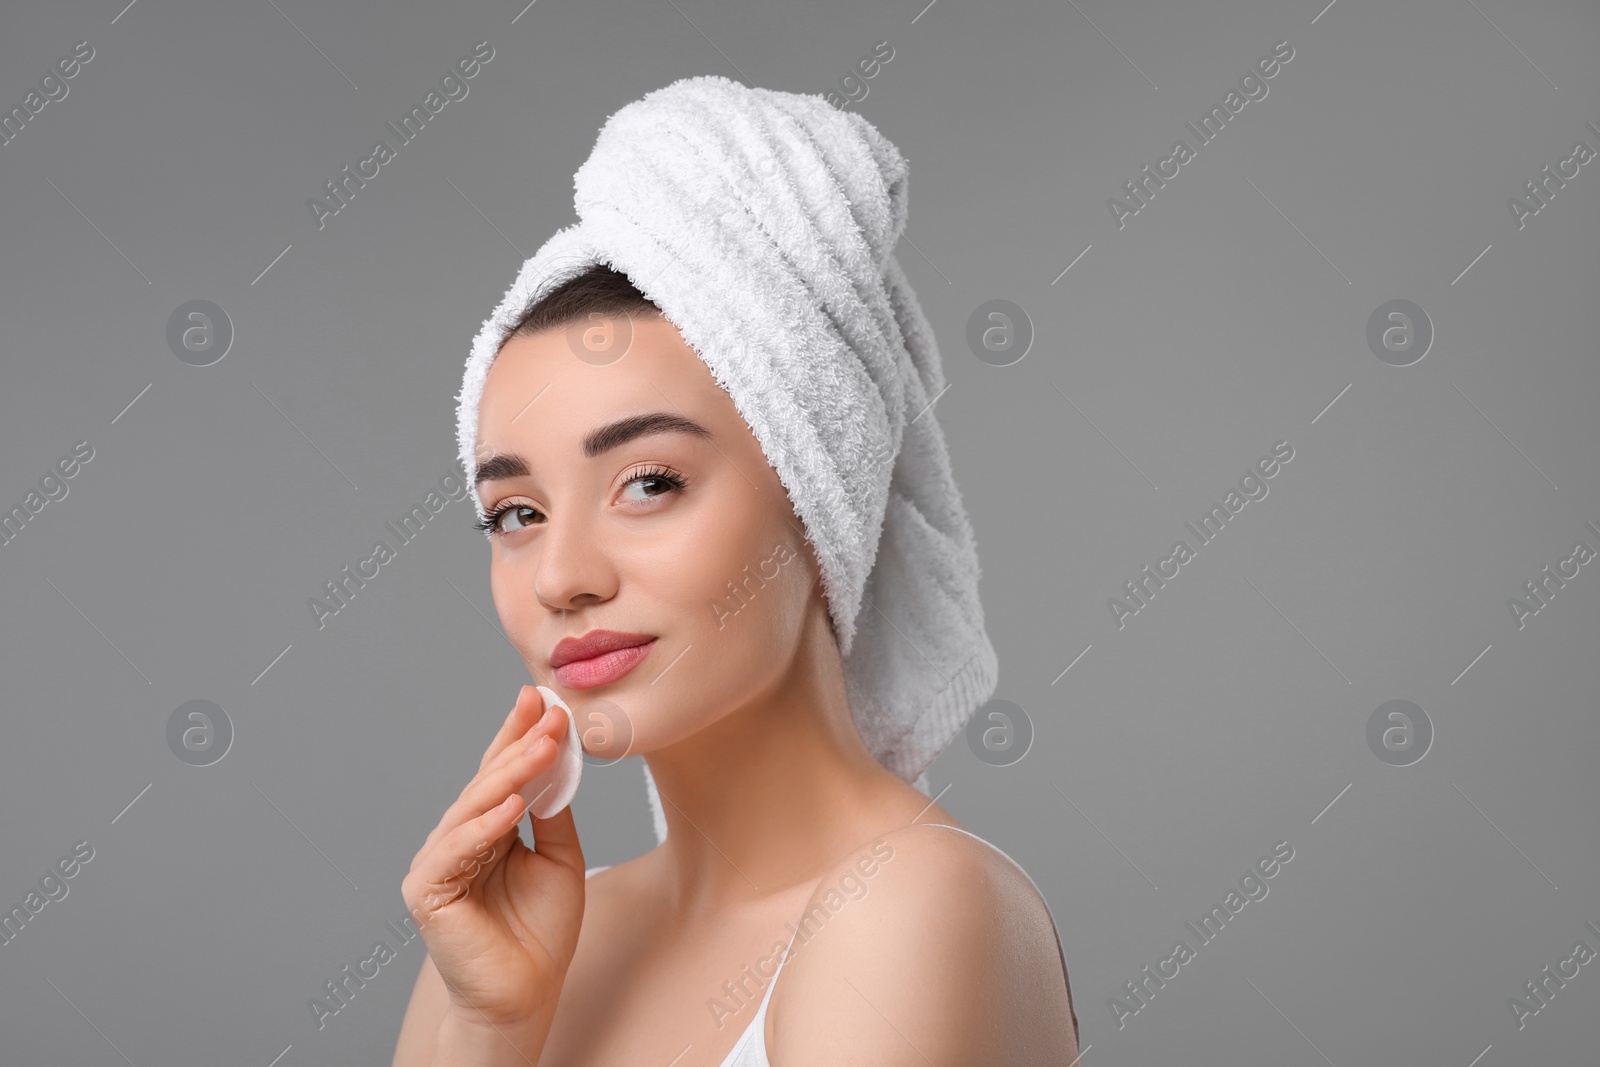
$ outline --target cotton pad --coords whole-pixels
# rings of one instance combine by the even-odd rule
[[[576,720],[571,710],[552,689],[542,685],[536,687],[543,698],[546,707],[560,707],[566,711],[568,726],[564,736],[556,738],[558,750],[554,765],[537,775],[520,790],[519,795],[530,804],[529,810],[535,819],[548,819],[569,805],[577,791],[584,763]]]

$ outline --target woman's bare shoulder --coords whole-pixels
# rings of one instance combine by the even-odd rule
[[[771,1003],[772,1058],[778,1062],[854,1061],[895,1064],[996,1062],[1066,1066],[1077,1054],[1056,935],[1047,907],[1026,874],[994,846],[956,827],[918,822],[886,833],[831,868],[813,891]]]
[[[884,832],[842,859],[836,861],[819,881],[807,906],[831,902],[841,909],[848,899],[865,899],[882,889],[892,891],[896,905],[955,909],[981,905],[994,921],[1002,921],[994,909],[1005,907],[1007,914],[1002,920],[1009,923],[1043,921],[1045,931],[1051,928],[1050,916],[1028,876],[997,847],[957,825],[934,822],[919,822]],[[855,874],[863,884],[860,889],[853,889]]]

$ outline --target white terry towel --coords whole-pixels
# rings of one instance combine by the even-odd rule
[[[927,792],[925,770],[995,690],[998,659],[985,631],[975,539],[932,402],[946,387],[935,337],[893,253],[907,221],[907,163],[897,148],[859,114],[840,110],[820,97],[748,87],[720,76],[682,78],[623,107],[607,121],[574,181],[578,222],[556,231],[528,261],[475,338],[458,401],[458,443],[465,472],[475,474],[478,408],[487,374],[504,334],[525,309],[557,285],[598,262],[624,273],[662,310],[728,393],[784,485],[815,551],[844,663],[851,710],[864,744],[887,769]],[[645,776],[658,841],[665,841],[666,821],[647,766]]]

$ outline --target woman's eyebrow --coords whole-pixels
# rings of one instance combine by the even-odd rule
[[[689,418],[670,412],[651,412],[628,416],[600,426],[589,432],[583,440],[582,449],[586,458],[594,458],[639,437],[665,433],[678,433],[710,439],[714,436],[709,429]],[[475,486],[486,481],[526,476],[530,473],[529,463],[521,456],[510,452],[491,457],[478,467],[475,476]]]
[[[593,458],[638,437],[662,433],[675,433],[692,435],[709,439],[713,436],[710,430],[689,418],[674,413],[652,412],[629,416],[601,426],[590,432],[583,441],[583,453],[588,458]]]

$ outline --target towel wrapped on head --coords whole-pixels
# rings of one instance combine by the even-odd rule
[[[624,273],[671,321],[729,395],[782,482],[819,560],[824,591],[842,655],[852,715],[865,745],[885,768],[927,792],[925,770],[996,688],[997,658],[984,627],[975,541],[933,404],[946,387],[935,337],[893,253],[907,222],[907,165],[899,150],[864,118],[811,96],[749,87],[720,76],[682,78],[621,108],[606,122],[574,182],[578,222],[556,231],[528,261],[475,338],[458,401],[458,442],[463,468],[475,472],[478,409],[489,368],[506,329],[555,286],[598,263]],[[647,766],[647,787],[658,842],[666,839],[666,821]],[[475,485],[472,498],[481,519],[484,509]]]

